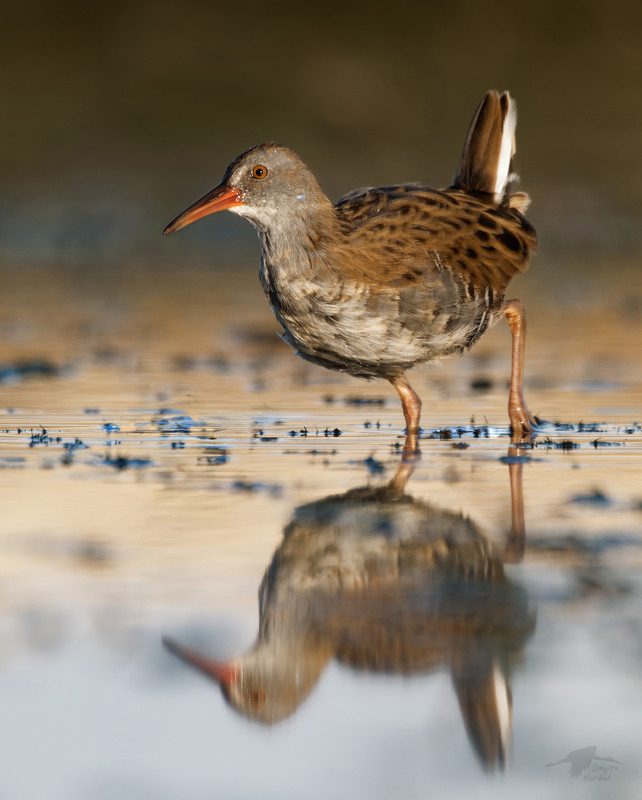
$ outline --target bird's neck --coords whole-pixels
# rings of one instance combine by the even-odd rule
[[[230,209],[234,213],[248,219],[256,229],[261,240],[264,257],[272,263],[290,262],[294,259],[300,260],[302,253],[316,250],[321,243],[337,235],[340,227],[334,208],[328,198],[319,189],[312,197],[304,194],[281,201],[269,206],[239,205]]]
[[[268,225],[257,227],[265,260],[275,267],[287,271],[289,266],[300,269],[305,267],[306,263],[314,261],[316,257],[322,257],[329,244],[337,235],[338,224],[334,210],[328,200],[327,206],[318,204],[301,209],[300,213],[275,214]]]
[[[274,215],[267,224],[255,224],[260,237],[262,254],[260,276],[262,285],[274,312],[285,327],[291,327],[293,323],[291,316],[297,317],[297,310],[310,294],[315,294],[320,286],[331,285],[336,281],[334,261],[332,254],[338,233],[338,222],[332,205],[327,200],[327,205],[305,206],[300,213],[286,213]]]

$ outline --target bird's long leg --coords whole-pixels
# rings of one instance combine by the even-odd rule
[[[504,309],[512,334],[512,359],[510,387],[508,409],[513,442],[524,441],[533,437],[537,424],[535,419],[530,413],[527,408],[523,393],[523,377],[526,323],[525,310],[523,305],[519,300],[513,299],[506,302]]]
[[[419,397],[410,386],[404,374],[389,380],[397,391],[401,400],[402,408],[406,424],[406,437],[403,454],[405,458],[418,454],[418,443],[419,423],[422,403]]]

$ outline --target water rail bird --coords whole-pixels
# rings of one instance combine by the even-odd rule
[[[487,92],[473,116],[454,183],[449,189],[435,190],[415,183],[356,190],[332,204],[309,169],[291,149],[269,142],[247,150],[229,165],[219,185],[179,215],[163,231],[167,235],[207,215],[226,209],[247,218],[258,230],[261,246],[260,280],[276,318],[283,328],[282,337],[304,360],[358,377],[387,379],[400,395],[407,431],[406,452],[416,449],[422,403],[404,374],[414,366],[467,350],[504,314],[508,319],[513,337],[511,378],[508,411],[514,440],[532,437],[536,423],[525,404],[522,387],[525,322],[524,306],[517,300],[506,300],[505,293],[511,279],[526,268],[537,243],[535,230],[523,214],[530,200],[526,194],[515,191],[516,177],[511,168],[515,149],[516,105],[508,93]]]

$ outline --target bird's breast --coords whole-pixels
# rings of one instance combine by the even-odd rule
[[[433,285],[428,279],[421,284],[405,286],[383,285],[353,276],[347,277],[329,265],[315,263],[304,257],[295,263],[274,261],[264,251],[260,275],[264,290],[274,313],[284,330],[282,337],[303,358],[331,369],[366,378],[378,377],[391,378],[420,363],[461,351],[479,336],[494,319],[482,298],[472,298],[467,303],[455,302],[448,284],[441,280]]]

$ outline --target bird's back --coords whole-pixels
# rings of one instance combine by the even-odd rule
[[[511,279],[517,274],[526,270],[531,252],[536,248],[536,235],[533,227],[521,213],[507,203],[497,204],[491,195],[452,188],[440,191],[413,184],[363,190],[349,194],[336,203],[335,210],[343,229],[346,243],[359,251],[361,258],[343,261],[345,271],[358,270],[371,280],[382,285],[393,283],[417,284],[431,273],[449,272],[461,287],[465,297],[472,292],[482,295],[490,286],[498,295],[502,295]]]

